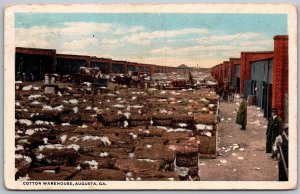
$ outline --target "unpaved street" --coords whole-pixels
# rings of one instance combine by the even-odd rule
[[[278,173],[277,161],[273,161],[270,157],[270,154],[265,154],[265,136],[267,125],[267,120],[263,117],[263,113],[257,106],[248,106],[248,113],[246,130],[240,130],[240,126],[235,123],[236,111],[238,108],[238,99],[235,99],[233,103],[225,102],[220,103],[220,113],[221,121],[219,127],[218,155],[217,159],[202,159],[200,165],[201,181],[247,181],[251,180],[260,181],[277,181]]]

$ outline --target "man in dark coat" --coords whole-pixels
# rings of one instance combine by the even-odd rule
[[[245,130],[246,129],[247,117],[247,105],[245,101],[244,97],[242,97],[242,101],[241,102],[237,113],[236,122],[237,124],[241,125],[241,130]]]
[[[282,129],[283,129],[281,117],[280,119],[277,114],[277,110],[276,109],[272,109],[272,115],[268,122],[268,127],[266,133],[266,153],[272,153],[272,147],[274,143],[277,136],[281,134],[282,134]]]

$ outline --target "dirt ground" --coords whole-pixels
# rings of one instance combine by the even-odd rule
[[[234,102],[222,102],[220,105],[220,111],[221,121],[219,125],[218,149],[218,157],[215,159],[202,159],[200,165],[200,174],[202,182],[203,181],[274,181],[278,180],[278,170],[277,161],[273,161],[270,157],[270,154],[265,153],[267,119],[263,117],[263,112],[257,106],[248,106],[248,112],[246,130],[240,130],[240,126],[235,123],[236,113],[238,106],[239,99],[235,99]]]

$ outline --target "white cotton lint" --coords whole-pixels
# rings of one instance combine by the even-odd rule
[[[69,140],[76,142],[80,140],[77,136],[72,136],[74,137],[70,137]]]
[[[224,164],[228,162],[226,161],[228,160],[222,159],[221,158],[220,163]]]
[[[24,150],[24,147],[21,145],[17,145],[15,149],[16,151],[23,150]]]
[[[138,161],[142,161],[150,163],[151,161],[151,163],[155,162],[155,160],[147,159],[138,159]]]
[[[21,119],[17,121],[21,124],[26,124],[27,126],[32,125],[32,121],[27,119]]]
[[[178,123],[178,126],[181,127],[187,127],[187,124],[185,123]]]
[[[72,99],[68,101],[72,104],[77,104],[78,102],[78,100],[74,99]]]
[[[208,108],[204,107],[200,110],[207,112],[205,111],[208,111]]]
[[[101,140],[103,144],[106,145],[111,145],[111,143],[108,138],[109,137],[104,136],[102,137],[100,137],[100,142]]]
[[[208,107],[210,108],[214,108],[215,106],[215,104],[209,104]]]
[[[129,158],[133,158],[134,157],[134,153],[129,153],[128,156]]]
[[[124,108],[124,105],[118,104],[116,104],[112,106],[115,106],[113,107],[120,108]]]
[[[73,149],[77,151],[80,149],[80,146],[75,144],[71,144],[66,147],[66,148],[71,149]]]
[[[31,135],[35,133],[36,132],[32,129],[29,129],[25,131],[25,134],[30,136]]]
[[[89,164],[90,168],[93,169],[98,169],[98,162],[94,160],[90,160],[92,161],[86,161],[82,162],[85,163]]]
[[[36,98],[43,97],[40,95],[31,95],[27,98],[31,100],[32,100]]]
[[[128,121],[124,121],[124,127],[128,127],[129,124]]]
[[[145,146],[149,149],[153,146],[149,144],[148,144]]]
[[[48,144],[48,138],[43,138],[44,144]]]
[[[74,107],[73,109],[74,113],[77,113],[79,109],[77,108],[79,107]]]
[[[125,115],[128,120],[131,114],[130,112],[127,112],[123,113],[124,117]]]
[[[44,158],[44,155],[40,153],[38,153],[40,154],[35,157],[39,160],[40,160]]]
[[[203,134],[209,137],[211,137],[212,133],[211,135],[211,132],[206,131],[204,132],[203,133]]]
[[[239,160],[243,160],[245,158],[241,156],[238,157]]]
[[[100,155],[100,157],[107,157],[108,155],[108,153],[106,152],[101,152]]]
[[[206,125],[202,124],[196,124],[196,129],[199,130],[204,130],[206,127]]]
[[[66,141],[67,137],[67,135],[62,135],[60,138],[62,143],[64,143]]]
[[[22,177],[20,177],[16,180],[19,181],[25,181],[30,180],[30,178],[27,173],[26,176]]]
[[[208,130],[212,130],[213,129],[213,125],[206,125],[206,129]]]
[[[45,122],[40,120],[38,120],[34,123],[37,125],[41,125],[45,124]]]

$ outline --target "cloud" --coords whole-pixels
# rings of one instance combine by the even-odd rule
[[[118,44],[118,40],[114,39],[105,39],[101,40],[101,43],[107,45],[117,45]]]
[[[94,46],[96,46],[100,44],[100,41],[98,39],[94,38],[87,38],[83,39],[75,40],[68,42],[64,42],[62,45],[62,49],[67,50],[67,49],[74,50],[81,50],[89,46],[89,47]]]
[[[133,44],[139,44],[143,45],[148,44],[152,41],[151,40],[162,38],[171,38],[182,35],[193,34],[207,34],[210,32],[206,29],[202,28],[185,28],[187,29],[173,30],[160,31],[146,32],[141,32],[129,35],[124,37],[123,40],[125,42],[129,42]]]
[[[240,46],[249,47],[266,46],[273,46],[274,42],[273,40],[251,40],[253,41],[248,41],[240,42],[239,46],[240,44]]]
[[[71,49],[72,50],[78,49],[82,49],[89,45],[94,45],[100,42],[91,38],[87,38],[88,36],[92,37],[92,35],[99,33],[108,32],[118,25],[115,25],[106,23],[84,22],[65,22],[61,27],[43,26],[35,26],[28,28],[16,28],[15,33],[15,38],[16,46],[24,47],[47,48],[57,49],[62,51]],[[107,44],[116,44],[116,40],[103,39],[102,43]],[[83,36],[82,40],[78,39]]]
[[[87,22],[67,22],[63,24],[65,27],[60,29],[61,33],[70,34],[78,34],[78,33],[82,35],[88,34],[92,34],[98,32],[105,32],[109,31],[113,28],[113,24],[105,23]]]
[[[49,42],[45,40],[44,40],[37,41],[33,39],[28,39],[26,40],[22,40],[18,41],[18,44],[16,44],[20,47],[24,47],[39,48],[51,48],[51,46]]]
[[[25,36],[28,37],[29,34],[41,37],[49,36],[50,35],[65,36],[84,35],[91,34],[99,32],[105,32],[109,31],[113,28],[113,24],[104,23],[86,22],[65,22],[62,27],[39,26],[34,26],[30,28],[17,28],[15,34],[17,38],[21,38]]]
[[[176,50],[170,47],[163,47],[161,48],[155,49],[150,52],[153,54],[174,54],[175,51]]]
[[[206,52],[211,51],[215,52],[222,51],[233,50],[237,48],[235,46],[225,45],[207,46],[200,45],[198,46],[187,47],[179,48],[163,47],[161,48],[155,49],[150,52],[153,54],[163,54],[167,55],[184,54],[191,54],[191,52]]]
[[[142,31],[144,31],[144,27],[142,26],[134,26],[130,28],[126,31],[129,32],[134,33],[138,33]]]
[[[212,43],[210,44],[215,43],[227,41],[242,41],[254,39],[258,39],[261,38],[262,34],[254,32],[248,32],[246,33],[240,33],[229,35],[225,35],[213,36],[213,35],[205,37],[198,39],[198,42],[203,44]]]
[[[143,63],[150,63],[159,65],[176,66],[182,64],[186,64],[192,66],[200,65],[201,66],[212,66],[231,57],[239,57],[241,51],[254,51],[273,50],[273,38],[268,39],[264,34],[253,32],[218,35],[214,35],[210,34],[209,30],[204,28],[188,28],[176,30],[169,30],[145,31],[148,29],[138,25],[130,27],[114,23],[76,22],[65,22],[60,27],[46,26],[36,26],[28,28],[16,28],[15,33],[15,38],[16,46],[40,48],[49,48],[56,49],[58,53],[86,55],[111,58],[117,60],[133,61]]]

